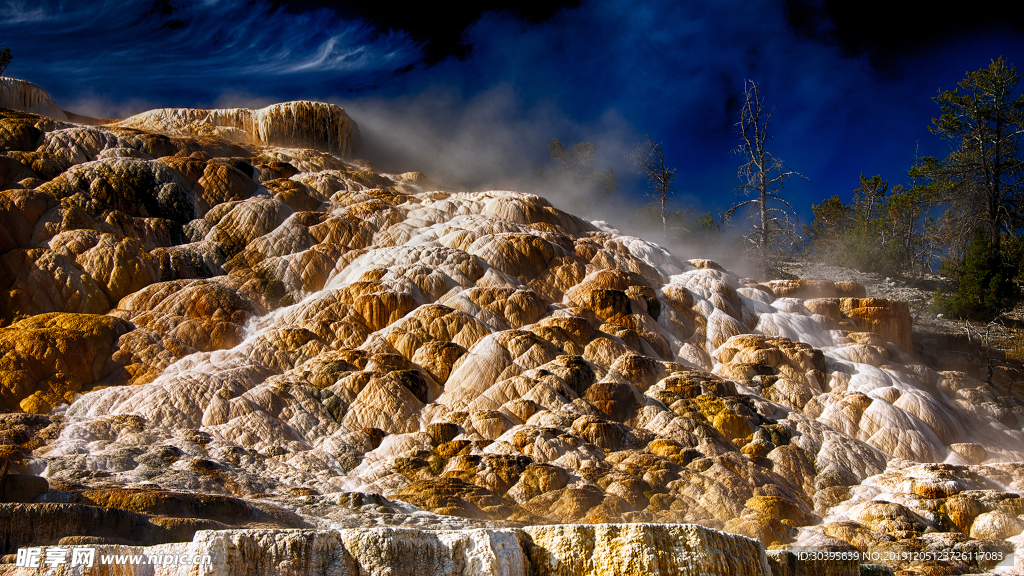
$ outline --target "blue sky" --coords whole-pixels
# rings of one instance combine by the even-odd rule
[[[960,14],[955,21],[920,8],[900,17],[883,2],[861,2],[858,11],[824,0],[648,2],[586,1],[509,11],[500,3],[480,5],[475,12],[450,16],[437,7],[410,12],[390,5],[372,9],[342,2],[235,0],[78,2],[12,0],[0,20],[0,39],[15,56],[6,74],[39,83],[68,111],[117,118],[154,107],[259,105],[290,99],[323,99],[346,106],[389,169],[418,169],[445,183],[464,186],[517,186],[548,162],[547,140],[555,136],[567,144],[588,140],[596,144],[599,165],[616,169],[624,196],[641,200],[644,185],[623,156],[648,134],[665,145],[668,163],[678,169],[676,206],[718,213],[736,200],[738,157],[729,154],[739,141],[734,129],[745,79],[757,80],[768,104],[775,104],[773,152],[809,180],[789,183],[785,192],[807,222],[811,204],[836,193],[848,200],[861,172],[903,183],[918,142],[923,153],[944,156],[949,147],[926,129],[938,110],[930,98],[1000,55],[1024,67],[1024,36],[1020,22],[986,18],[988,3],[976,3],[978,16]]]

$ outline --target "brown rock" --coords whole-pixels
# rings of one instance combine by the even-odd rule
[[[628,354],[617,359],[611,367],[616,370],[628,380],[636,385],[640,390],[645,390],[658,381],[664,373],[664,370],[660,363],[649,357],[637,354]]]
[[[638,441],[627,426],[615,422],[611,422],[592,416],[584,416],[573,421],[572,432],[582,438],[595,445],[610,451],[615,451],[637,447]]]
[[[233,525],[252,522],[260,516],[259,511],[253,508],[240,499],[219,495],[195,494],[157,490],[143,490],[112,489],[108,490],[88,490],[81,493],[83,503],[106,507],[122,509],[149,515],[207,519]]]
[[[64,158],[49,152],[37,150],[38,151],[21,152],[11,151],[6,153],[8,157],[17,160],[25,167],[33,173],[37,174],[40,179],[44,181],[48,181],[52,180],[60,175],[73,165],[71,162]]]
[[[846,282],[836,282],[835,286],[838,297],[843,298],[864,298],[867,296],[865,287],[861,284],[857,282],[848,281]]]
[[[582,519],[589,511],[603,502],[605,498],[605,493],[595,486],[570,487],[549,491],[534,498],[525,503],[523,507],[535,516],[541,518],[547,518],[550,522],[563,523],[575,523]]]
[[[2,552],[13,553],[17,548],[35,544],[49,544],[70,536],[87,536],[109,538],[146,545],[174,541],[170,534],[150,521],[147,516],[124,510],[76,504],[47,504],[0,504],[0,542],[4,542],[8,548]]]
[[[774,463],[772,471],[796,485],[802,487],[806,494],[813,495],[815,491],[814,485],[816,473],[812,457],[804,450],[792,444],[785,444],[774,449],[766,457]]]
[[[122,300],[118,305],[120,309],[134,311],[152,311],[187,318],[215,320],[241,325],[256,312],[260,309],[240,291],[229,287],[228,283],[217,280],[179,280],[152,284]]]
[[[804,301],[804,305],[811,313],[821,315],[838,322],[842,320],[841,311],[838,299],[832,298],[817,298],[815,299],[808,299]]]
[[[836,286],[833,282],[825,280],[774,280],[768,282],[768,285],[777,297],[786,297],[806,299],[819,298],[834,298],[838,297]]]
[[[800,526],[808,523],[808,519],[801,507],[795,502],[790,499],[779,496],[754,496],[745,502],[745,507],[761,514],[783,522],[790,526]]]
[[[2,486],[3,501],[11,503],[31,503],[40,495],[48,491],[49,485],[46,479],[35,475],[21,474],[8,474],[4,477],[0,478],[0,486]]]
[[[459,433],[460,427],[456,424],[448,422],[442,422],[440,423],[433,423],[428,425],[426,431],[429,436],[433,439],[436,444],[440,445],[452,441]]]
[[[479,519],[503,519],[513,511],[506,501],[485,488],[464,482],[456,478],[443,478],[435,480],[424,480],[413,482],[391,497],[395,499],[410,503],[435,513]]]
[[[38,188],[61,199],[84,191],[102,210],[116,210],[135,217],[160,217],[182,224],[189,222],[198,216],[195,205],[195,195],[179,173],[154,160],[150,161],[132,158],[111,158],[72,167],[55,179]]]
[[[203,174],[193,187],[196,193],[196,217],[202,217],[210,208],[226,202],[248,199],[258,187],[257,183],[252,179],[253,173],[253,167],[246,162],[228,159],[218,158],[210,161],[206,164]]]
[[[855,522],[845,522],[827,523],[822,525],[822,530],[826,535],[843,541],[864,552],[880,542],[886,541],[889,539],[878,533],[874,532]]]
[[[785,544],[792,541],[792,536],[795,531],[778,520],[759,513],[751,513],[740,517],[728,520],[723,527],[725,531],[746,536],[760,541],[765,546]]]
[[[563,468],[549,464],[530,464],[521,475],[516,485],[509,489],[507,496],[519,503],[525,503],[533,498],[554,490],[560,490],[568,483],[569,475]]]
[[[1002,540],[1021,534],[1024,529],[1024,522],[1016,516],[1000,511],[993,511],[980,514],[976,517],[971,525],[969,533],[971,538],[991,539]]]
[[[15,316],[59,312],[98,314],[107,312],[111,307],[111,301],[98,283],[81,269],[71,258],[45,248],[17,248],[0,256],[0,320],[13,320]]]
[[[288,179],[279,179],[266,182],[264,184],[273,194],[276,199],[288,205],[294,210],[298,212],[315,210],[321,205],[322,201],[311,189],[300,182]]]
[[[909,310],[909,305],[903,302],[889,300],[878,298],[840,298],[840,305],[843,315],[852,319],[860,329],[876,333],[890,342],[897,344],[903,352],[909,353],[913,352],[912,333],[912,320]]]
[[[294,166],[287,162],[269,160],[263,157],[257,157],[253,159],[254,166],[260,168],[263,174],[263,180],[269,180],[290,178],[300,172]]]
[[[949,446],[952,451],[960,455],[970,464],[978,464],[984,461],[987,456],[987,452],[981,445],[974,443],[954,443]]]
[[[836,486],[820,487],[814,495],[814,508],[816,513],[823,516],[827,515],[828,510],[840,503],[850,498],[851,494],[849,486],[841,485],[834,485]]]
[[[388,433],[405,433],[419,430],[419,421],[413,416],[423,405],[416,395],[394,378],[373,378],[370,382],[358,395],[350,407],[342,423],[350,429],[378,428]]]
[[[624,422],[632,417],[638,407],[633,394],[633,390],[629,385],[615,382],[601,382],[590,385],[583,397],[609,419],[616,422]]]
[[[130,330],[129,323],[107,316],[52,313],[32,317],[0,330],[0,405],[9,410],[21,407],[27,411],[48,412],[51,407],[71,400],[74,393],[87,390],[94,383],[116,369],[118,365],[111,360],[118,337]],[[28,400],[37,394],[36,400]]]
[[[27,247],[31,240],[34,226],[41,216],[56,205],[55,199],[50,195],[30,190],[21,190],[12,189],[0,191],[0,254],[19,247]]]
[[[852,509],[848,514],[851,519],[865,526],[875,532],[886,533],[897,536],[924,532],[925,525],[911,510],[900,504],[882,501],[870,501]]]
[[[35,150],[42,131],[34,125],[34,118],[28,114],[20,114],[14,111],[8,112],[6,110],[0,122],[0,150],[11,151],[28,151]]]
[[[139,240],[101,233],[91,230],[74,230],[58,234],[50,240],[50,246],[55,252],[75,261],[78,266],[93,278],[107,296],[110,302],[117,302],[122,298],[158,280],[155,260],[151,257]]]

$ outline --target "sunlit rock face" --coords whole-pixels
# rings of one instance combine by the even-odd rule
[[[0,77],[0,108],[6,108],[36,114],[58,120],[67,121],[67,117],[57,104],[42,87],[20,79],[5,77]]]
[[[238,142],[294,148],[318,148],[343,156],[351,155],[356,134],[356,126],[339,106],[317,102],[297,101],[273,105],[257,110],[243,108],[206,110],[198,109],[157,109],[137,115],[116,123],[114,126],[186,136],[217,136]]]
[[[868,478],[858,486],[842,487],[843,494],[816,499],[816,505],[823,514],[822,524],[801,528],[796,544],[804,547],[855,550],[875,558],[883,558],[890,567],[914,571],[944,570],[948,573],[980,573],[992,570],[1013,573],[1015,556],[1018,571],[1024,525],[1020,518],[1024,509],[1021,493],[1021,462],[977,465],[924,464],[892,459],[884,473]],[[945,557],[945,564],[936,564],[935,557]]]
[[[156,565],[120,565],[116,574],[131,575],[157,574],[163,576],[197,574],[222,574],[256,576],[327,574],[339,576],[379,575],[412,576],[425,574],[441,576],[602,576],[614,574],[641,574],[648,576],[695,574],[711,576],[772,576],[764,550],[753,540],[692,525],[606,524],[587,526],[531,526],[520,529],[421,530],[399,528],[274,530],[200,530],[190,542],[152,546],[96,545],[97,555],[139,555],[158,558]],[[52,569],[43,564],[39,570],[0,567],[0,574],[74,574],[78,571],[65,565]],[[206,558],[209,563],[201,566],[162,565],[163,558]]]
[[[866,297],[860,285],[788,281],[757,285],[692,254],[677,254],[560,211],[540,196],[510,191],[445,192],[418,173],[383,174],[347,157],[356,128],[338,108],[294,102],[257,111],[156,110],[115,125],[86,127],[0,110],[7,148],[0,165],[0,361],[0,406],[13,413],[0,416],[0,449],[13,474],[45,476],[51,488],[17,505],[107,506],[186,527],[108,543],[148,545],[189,540],[196,530],[246,524],[197,504],[161,508],[159,494],[200,493],[276,509],[264,527],[350,528],[387,525],[437,529],[625,523],[697,523],[781,546],[802,542],[863,550],[879,546],[981,546],[1018,537],[1022,512],[1007,503],[1023,481],[1021,407],[964,372],[937,371],[915,359],[907,305]],[[608,538],[607,557],[633,539],[656,550],[658,532],[612,533],[578,526],[560,529],[562,556],[575,558],[579,540]],[[48,541],[89,536],[85,521],[42,531]],[[587,556],[576,573],[602,573],[597,556]],[[538,527],[530,538],[539,543],[559,530]]]

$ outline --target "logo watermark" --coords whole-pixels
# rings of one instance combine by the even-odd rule
[[[212,557],[208,554],[116,554],[98,553],[94,546],[76,546],[72,547],[53,546],[49,547],[31,547],[17,549],[16,566],[35,568],[43,564],[54,568],[61,565],[91,567],[99,565],[129,565],[182,566],[212,565]]]

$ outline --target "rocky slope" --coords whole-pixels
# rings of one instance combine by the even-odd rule
[[[869,552],[910,573],[968,573],[988,570],[1021,544],[1024,413],[1017,398],[969,373],[932,362],[941,350],[916,351],[908,305],[867,296],[860,283],[782,280],[763,284],[560,211],[538,196],[508,191],[444,192],[417,173],[381,174],[352,156],[358,129],[339,107],[298,101],[255,111],[160,110],[102,126],[85,126],[13,110],[0,110],[0,408],[0,457],[4,458],[3,554],[28,544],[76,543],[207,547],[225,539],[284,539],[281,555],[301,544],[309,564],[346,556],[370,573],[346,537],[385,542],[414,536],[447,550],[488,549],[503,537],[500,574],[531,569],[540,574],[630,573],[611,543],[600,561],[578,557],[579,544],[618,529],[656,550],[718,533],[649,525],[692,523],[757,539],[766,547]],[[246,560],[250,573],[272,572],[282,559]],[[922,550],[988,552],[933,561]],[[665,573],[687,569],[654,553]],[[307,537],[258,529],[319,530]],[[580,566],[548,566],[561,553]],[[588,528],[610,522],[639,523],[638,527]],[[649,557],[629,543],[637,562]]]

